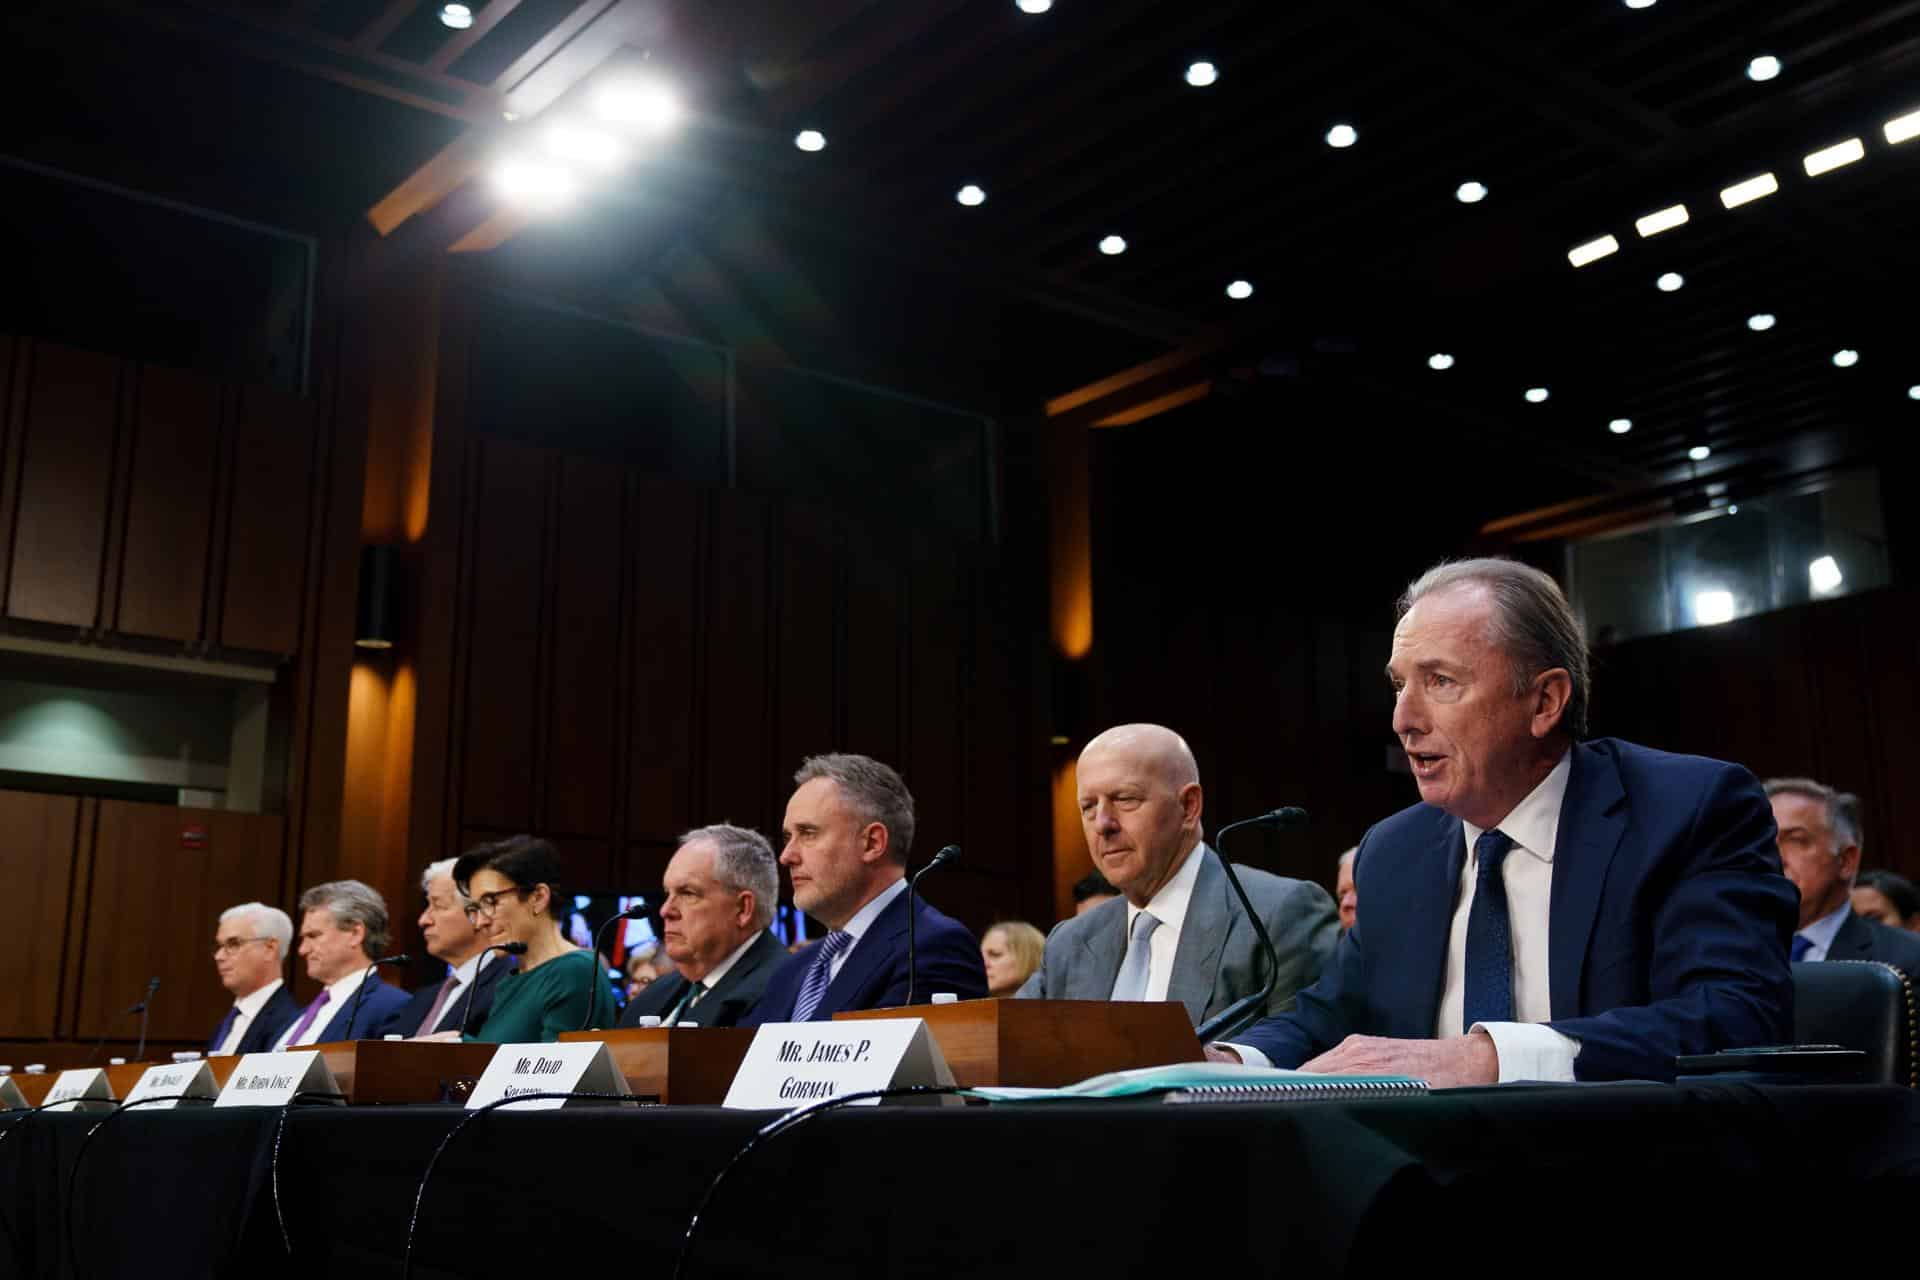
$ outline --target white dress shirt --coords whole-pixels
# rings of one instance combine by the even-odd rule
[[[1803,961],[1826,961],[1835,938],[1851,911],[1850,902],[1843,901],[1840,907],[1797,931],[1796,936],[1806,938],[1811,945],[1802,958]]]
[[[1175,873],[1143,908],[1127,903],[1127,938],[1131,940],[1136,919],[1143,910],[1154,915],[1161,923],[1149,940],[1149,966],[1143,1001],[1165,1001],[1184,919],[1201,865],[1200,845],[1196,844]]]
[[[350,974],[327,987],[328,1000],[298,1040],[292,1039],[292,1034],[305,1014],[305,1005],[273,1048],[277,1051],[318,1042],[326,1027],[341,1010],[349,1006],[368,971],[363,967],[356,967]]]
[[[757,930],[701,978],[702,989],[692,1002],[669,1014],[662,1025],[675,1026],[682,1018],[692,1014],[699,1004],[724,978],[744,955],[759,939],[763,931]],[[695,1016],[692,1021],[697,1024],[698,1020]]]
[[[851,954],[877,918],[893,900],[907,890],[907,881],[903,876],[867,903],[839,930],[852,935],[853,941],[845,947],[829,962],[829,983],[836,978]]]
[[[284,985],[283,979],[275,978],[265,985],[235,1001],[236,1016],[227,1036],[210,1056],[230,1055],[236,1052],[237,1047],[246,1034],[252,1023],[276,991]]]

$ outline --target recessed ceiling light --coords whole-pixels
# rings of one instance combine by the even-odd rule
[[[610,123],[635,126],[655,134],[664,132],[678,122],[682,109],[677,96],[665,84],[636,78],[616,78],[600,84],[592,95],[595,109],[602,119]]]
[[[1687,457],[1694,462],[1704,461],[1711,456],[1711,448],[1704,444],[1697,444],[1689,447]]]
[[[1630,9],[1639,10],[1652,7],[1656,0],[1624,0],[1625,6]]]
[[[1757,332],[1764,332],[1774,327],[1777,318],[1771,313],[1756,313],[1748,317],[1747,324],[1750,330]]]
[[[1834,557],[1830,555],[1822,555],[1809,563],[1809,578],[1812,592],[1817,595],[1828,594],[1838,589],[1843,583],[1843,574]]]
[[[1766,172],[1722,189],[1719,197],[1724,207],[1731,209],[1777,192],[1780,186],[1773,172]]]
[[[957,201],[964,206],[975,207],[984,203],[987,197],[985,191],[976,184],[968,184],[959,189],[955,197]]]
[[[1456,189],[1455,195],[1458,202],[1470,204],[1477,203],[1485,199],[1488,193],[1488,188],[1483,184],[1477,181],[1468,181],[1459,185]]]
[[[1758,82],[1768,81],[1777,77],[1782,69],[1780,61],[1777,57],[1770,55],[1762,55],[1753,58],[1748,64],[1746,74],[1752,80]]]
[[[1858,136],[1806,155],[1803,160],[1803,166],[1808,176],[1817,176],[1860,160],[1864,155],[1864,144]]]
[[[1860,356],[1856,349],[1840,349],[1833,354],[1831,363],[1840,368],[1851,368],[1858,364]]]
[[[619,168],[626,158],[624,150],[615,138],[602,130],[565,120],[557,120],[546,126],[544,133],[544,145],[549,152],[560,159],[605,172]]]
[[[1053,0],[1015,0],[1016,6],[1022,12],[1035,15],[1044,13],[1050,10]]]
[[[1444,371],[1454,367],[1455,359],[1450,353],[1433,353],[1428,359],[1429,368],[1436,371]]]
[[[1110,234],[1101,239],[1098,244],[1099,251],[1104,255],[1113,256],[1124,253],[1128,246],[1124,238],[1115,234]]]
[[[817,130],[807,129],[799,132],[794,139],[794,144],[798,149],[808,152],[817,152],[823,150],[827,144],[824,134]]]
[[[1915,111],[1888,121],[1883,127],[1883,133],[1888,144],[1898,144],[1920,136],[1920,111]]]
[[[439,19],[446,27],[456,30],[463,30],[471,27],[475,19],[469,5],[457,3],[447,3],[439,11]]]
[[[1645,238],[1685,224],[1690,219],[1687,207],[1682,203],[1659,210],[1637,219],[1635,225],[1639,235]]]
[[[1726,509],[1726,515],[1732,515],[1737,514],[1739,509],[1737,504],[1729,503]]]
[[[578,186],[570,172],[559,164],[524,156],[515,156],[502,161],[495,169],[493,177],[497,189],[512,203],[537,212],[553,212],[569,205],[578,194]]]
[[[1614,236],[1608,234],[1575,247],[1568,252],[1568,260],[1576,268],[1584,266],[1617,252],[1620,245]]]
[[[1237,279],[1227,284],[1226,293],[1229,298],[1237,300],[1243,300],[1251,296],[1254,291],[1252,284],[1248,281],[1243,279]]]
[[[1325,134],[1325,142],[1331,147],[1338,149],[1349,148],[1357,142],[1357,131],[1352,125],[1340,123],[1331,127]]]
[[[1907,393],[1910,400],[1920,401],[1920,383],[1909,387]]]
[[[1633,424],[1630,419],[1623,417],[1612,419],[1608,425],[1610,432],[1617,435],[1623,435],[1631,432]]]
[[[1663,292],[1675,292],[1684,286],[1685,281],[1683,276],[1676,272],[1666,272],[1656,278],[1656,287]]]
[[[1707,590],[1696,593],[1693,598],[1693,608],[1696,622],[1701,625],[1717,625],[1730,622],[1736,614],[1735,598],[1729,590]]]
[[[1524,397],[1527,402],[1535,404],[1545,402],[1550,396],[1549,388],[1537,386],[1527,389],[1524,393]]]
[[[1202,60],[1191,63],[1186,70],[1184,78],[1189,85],[1195,87],[1207,87],[1218,81],[1218,70],[1212,62]]]

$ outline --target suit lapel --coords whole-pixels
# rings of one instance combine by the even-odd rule
[[[1178,941],[1166,997],[1183,1003],[1196,1026],[1204,1020],[1216,985],[1220,956],[1236,919],[1229,897],[1231,891],[1217,856],[1203,842],[1196,853],[1201,859]]]
[[[1439,909],[1417,909],[1409,913],[1400,930],[1414,969],[1425,978],[1409,987],[1407,992],[1417,1002],[1399,1013],[1405,1024],[1403,1034],[1429,1038],[1434,1030],[1446,974],[1451,926],[1465,857],[1464,834],[1461,822],[1435,807],[1426,856],[1420,857],[1414,873],[1419,879],[1418,894],[1412,900],[1418,908],[1421,903],[1440,903]]]
[[[1065,996],[1071,999],[1106,1000],[1110,997],[1124,957],[1129,912],[1124,898],[1118,898],[1093,910],[1087,918],[1088,926],[1082,933],[1080,943],[1085,955],[1081,964],[1076,967]]]
[[[1826,957],[1830,960],[1864,960],[1872,958],[1872,937],[1866,921],[1849,911],[1828,949]]]
[[[902,891],[884,909],[855,945],[823,996],[819,1012],[832,1013],[849,1007],[854,996],[895,951],[897,942],[903,955],[905,946],[900,941],[906,932],[908,891]]]
[[[1597,747],[1575,745],[1556,840],[1549,912],[1549,966],[1551,1015],[1557,1020],[1581,1015],[1579,996],[1588,945],[1597,916],[1607,872],[1628,823],[1628,807],[1615,762]]]
[[[721,980],[707,992],[700,1002],[703,1007],[710,1001],[717,1003],[726,999],[739,985],[765,962],[768,954],[765,943],[772,936],[763,930],[760,935]],[[774,947],[779,948],[776,940]]]

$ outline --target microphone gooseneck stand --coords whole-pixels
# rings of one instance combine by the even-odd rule
[[[349,1021],[343,1033],[343,1040],[352,1041],[359,1009],[367,993],[369,985],[379,968],[386,965],[409,963],[412,957],[404,952],[376,959],[369,965],[356,991],[350,1014]]]
[[[463,996],[465,1007],[458,1024],[463,1039],[470,1032],[470,1022],[474,996],[478,986],[484,963],[476,966],[474,977],[468,984]],[[497,950],[514,957],[526,954],[527,946],[524,942],[513,941],[488,947],[482,954]]]
[[[938,851],[928,864],[908,879],[907,902],[908,924],[908,958],[909,982],[905,1004],[913,1005],[917,976],[917,912],[913,909],[918,880],[929,872],[960,857],[962,852],[958,845],[950,844]]]
[[[1235,1002],[1198,1028],[1195,1033],[1202,1044],[1213,1042],[1238,1031],[1259,1018],[1280,978],[1277,955],[1270,938],[1224,850],[1224,838],[1228,832],[1247,826],[1263,826],[1275,829],[1284,829],[1303,825],[1309,820],[1306,810],[1287,805],[1253,818],[1229,824],[1216,833],[1214,843],[1228,880],[1258,938],[1267,962],[1268,975],[1265,987]]]
[[[646,905],[643,900],[607,920],[595,933],[590,956],[591,963],[592,983],[588,989],[588,999],[578,1031],[584,1032],[591,1029],[598,988],[607,981],[600,960],[600,945],[608,929],[618,922],[643,918],[646,914]]]

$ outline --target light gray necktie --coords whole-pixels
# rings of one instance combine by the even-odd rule
[[[1135,917],[1127,949],[1112,991],[1111,999],[1117,1001],[1137,1001],[1145,999],[1151,959],[1150,939],[1162,922],[1149,912],[1142,911]]]

